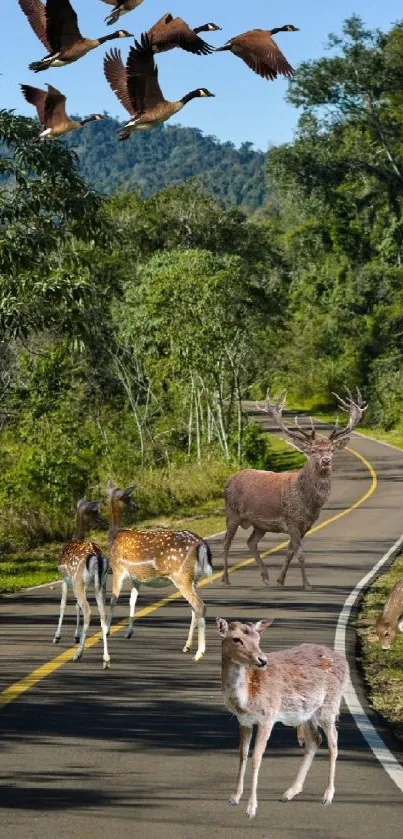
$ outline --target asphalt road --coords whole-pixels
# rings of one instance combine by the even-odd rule
[[[341,717],[335,800],[330,808],[319,804],[326,784],[327,752],[323,744],[315,760],[302,795],[286,805],[278,800],[293,778],[302,757],[293,729],[276,725],[261,768],[257,817],[250,823],[245,818],[250,776],[248,771],[243,802],[235,809],[226,803],[234,785],[237,763],[237,722],[222,705],[220,687],[220,641],[215,629],[215,616],[253,620],[272,614],[276,620],[262,638],[265,651],[309,640],[333,645],[337,617],[348,593],[403,532],[403,453],[354,435],[351,445],[371,463],[378,476],[378,488],[364,504],[306,538],[307,573],[316,590],[301,591],[299,567],[291,566],[284,590],[277,590],[275,582],[285,551],[267,557],[273,587],[262,588],[257,567],[251,564],[233,573],[228,589],[216,580],[201,590],[208,607],[207,654],[199,664],[180,652],[187,634],[189,610],[185,602],[177,600],[138,621],[131,641],[125,641],[121,630],[109,640],[113,666],[105,673],[101,668],[101,644],[89,648],[80,664],[68,662],[2,709],[0,716],[2,758],[0,766],[1,837],[12,839],[63,839],[72,835],[100,839],[128,835],[148,839],[235,839],[247,833],[255,839],[350,839],[363,833],[366,839],[393,839],[403,832],[403,796],[370,751],[345,707]],[[76,610],[70,605],[61,644],[56,649],[51,643],[58,616],[59,585],[0,600],[0,681],[2,690],[72,645]],[[366,464],[346,450],[336,457],[331,498],[321,515],[322,522],[355,503],[372,485]],[[243,530],[231,549],[232,564],[249,555]],[[139,596],[138,609],[166,594],[143,590]],[[215,568],[221,568],[221,540],[212,540]],[[125,617],[128,599],[123,594],[117,608],[117,619]],[[349,641],[353,680],[357,682],[352,632]],[[284,540],[270,535],[263,541],[266,550]],[[390,740],[395,755],[399,757],[399,744]],[[95,608],[92,627],[99,628]]]

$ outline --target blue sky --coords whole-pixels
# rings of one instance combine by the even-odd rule
[[[178,49],[157,57],[160,83],[166,99],[175,100],[196,87],[205,86],[216,94],[216,98],[194,100],[172,121],[190,126],[196,126],[224,141],[229,140],[238,145],[247,139],[265,151],[269,145],[291,141],[299,113],[284,101],[287,81],[268,82],[255,75],[242,62],[230,53],[220,53],[201,57],[189,55]],[[342,21],[353,13],[360,15],[369,27],[386,29],[403,15],[401,3],[396,0],[340,0],[334,3],[329,0],[287,0],[283,3],[272,4],[266,0],[218,0],[204,0],[200,4],[189,0],[150,0],[145,0],[140,7],[122,18],[119,26],[138,36],[167,11],[182,17],[193,27],[212,20],[222,26],[223,32],[206,33],[205,37],[213,46],[220,46],[230,37],[252,28],[272,28],[290,23],[300,27],[300,32],[277,35],[278,44],[294,68],[299,62],[324,55],[328,32],[340,32]],[[28,62],[42,58],[44,49],[34,35],[16,0],[1,0],[7,7],[7,26],[1,27],[0,76],[1,107],[12,108],[21,113],[32,114],[33,109],[24,102],[18,83],[30,83],[40,87],[49,81],[68,95],[68,112],[84,114],[106,111],[122,120],[126,114],[110,90],[102,72],[102,58],[107,48],[102,46],[78,62],[68,67],[33,74],[28,69]],[[110,7],[99,0],[71,0],[79,16],[80,29],[85,36],[98,37],[117,27],[106,27],[103,21]],[[110,44],[120,46],[125,57],[132,41],[127,39]]]

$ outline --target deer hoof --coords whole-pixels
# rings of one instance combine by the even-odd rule
[[[60,642],[61,638],[61,636],[54,636],[53,640],[52,641],[53,644],[58,644]]]
[[[200,651],[202,652],[197,652],[194,657],[194,661],[196,662],[200,660],[204,657],[205,653],[205,651]]]
[[[302,585],[303,590],[314,590],[314,586],[307,582]]]
[[[82,652],[78,653],[76,653],[76,654],[73,658],[73,662],[75,662],[79,661],[82,657]]]
[[[125,633],[125,639],[128,640],[132,637],[133,631],[134,630],[127,630]]]
[[[226,585],[230,585],[230,581],[228,576],[223,574],[222,578],[221,579],[221,583]]]
[[[284,587],[284,580],[280,578],[278,578],[277,581],[277,586],[280,588]]]
[[[228,804],[231,806],[235,806],[239,804],[239,799],[236,798],[236,796],[232,796],[228,801]]]
[[[110,660],[104,660],[103,663],[103,670],[110,669]]]
[[[79,643],[80,639],[80,636],[79,635],[75,635],[74,637],[74,641],[76,644]]]
[[[186,654],[191,651],[191,646],[185,645],[183,648],[182,652],[185,654]]]
[[[265,586],[269,586],[270,585],[269,581],[269,577],[267,576],[263,577],[262,576],[262,581]]]

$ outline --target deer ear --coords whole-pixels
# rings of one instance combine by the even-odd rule
[[[114,489],[114,484],[111,478],[110,480],[109,478],[106,489],[107,494],[109,497],[112,496]]]
[[[261,620],[255,623],[254,625],[254,629],[260,634],[264,632],[266,628],[272,624],[274,620],[274,618],[269,618],[267,619]]]
[[[80,510],[86,503],[87,505],[87,499],[85,495],[84,497],[77,502],[77,509]]]
[[[228,624],[226,620],[219,617],[217,617],[216,620],[217,629],[220,635],[224,638],[226,637],[228,630]]]
[[[333,444],[333,448],[334,450],[338,450],[342,449],[346,447],[350,441],[350,437],[348,436],[349,437],[345,437],[338,439],[336,439]]]

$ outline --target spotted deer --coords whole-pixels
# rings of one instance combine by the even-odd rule
[[[95,526],[104,527],[109,523],[100,514],[99,507],[100,501],[88,501],[85,497],[77,503],[75,523],[75,529],[72,539],[63,546],[59,559],[58,570],[62,580],[62,589],[59,620],[57,629],[53,639],[54,644],[59,643],[67,598],[68,586],[71,585],[76,599],[76,607],[77,619],[75,635],[75,641],[80,644],[72,661],[78,661],[82,656],[90,622],[90,607],[85,593],[89,585],[93,584],[97,604],[99,612],[103,638],[103,666],[106,670],[110,665],[110,658],[107,645],[107,629],[104,598],[105,594],[108,566],[108,561],[97,544],[85,538],[89,530]],[[81,611],[83,615],[83,626],[80,634],[80,615]]]
[[[299,741],[305,746],[305,755],[292,786],[284,792],[283,801],[289,801],[302,792],[305,780],[321,740],[319,726],[327,736],[329,755],[329,776],[322,803],[329,806],[333,799],[338,736],[336,726],[344,687],[348,677],[348,664],[344,656],[323,645],[305,644],[266,654],[260,649],[260,636],[274,619],[262,620],[254,624],[246,624],[236,621],[229,624],[223,618],[216,618],[217,627],[222,640],[222,690],[225,705],[231,713],[236,715],[240,727],[239,766],[235,790],[228,803],[236,806],[242,797],[245,770],[254,724],[257,728],[252,764],[253,771],[251,792],[246,813],[250,819],[256,815],[258,776],[262,758],[274,724],[279,721],[288,726],[298,726]]]
[[[333,452],[345,447],[349,441],[352,430],[359,422],[366,407],[358,388],[355,402],[349,390],[346,400],[336,395],[339,408],[349,413],[348,424],[340,429],[337,422],[328,437],[318,437],[312,418],[309,430],[301,427],[295,417],[296,430],[292,430],[283,423],[282,414],[286,399],[284,390],[272,405],[267,394],[264,408],[256,407],[273,418],[281,429],[308,458],[301,470],[278,473],[271,471],[248,469],[238,472],[229,479],[225,486],[226,532],[224,539],[224,564],[222,582],[229,585],[228,566],[228,554],[232,541],[239,526],[246,529],[252,526],[253,530],[247,543],[260,569],[263,583],[269,585],[268,572],[258,550],[258,544],[266,532],[284,532],[290,535],[289,546],[284,564],[277,583],[283,586],[291,560],[295,557],[300,564],[304,589],[312,588],[308,580],[305,568],[305,560],[302,550],[302,540],[317,519],[324,504],[330,495],[331,487]]]
[[[110,480],[106,489],[109,497],[110,520],[109,543],[109,559],[113,574],[113,586],[108,621],[108,631],[111,625],[114,609],[119,596],[123,582],[128,578],[131,583],[131,589],[129,611],[129,622],[125,637],[130,638],[133,631],[135,608],[140,585],[159,587],[173,584],[188,602],[192,610],[191,622],[188,637],[182,652],[187,653],[192,647],[194,631],[197,622],[198,630],[198,646],[195,657],[196,662],[205,654],[205,618],[206,608],[196,590],[196,583],[203,577],[209,577],[212,573],[211,551],[206,541],[189,531],[156,530],[144,531],[129,529],[120,529],[122,516],[130,504],[130,497],[136,485],[123,489],[116,488]]]

